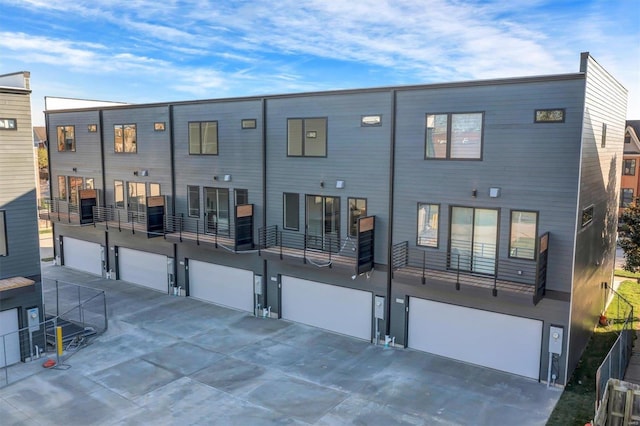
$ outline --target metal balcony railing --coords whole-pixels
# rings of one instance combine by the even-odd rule
[[[409,247],[408,240],[392,245],[392,269],[414,277],[424,284],[433,281],[452,283],[458,291],[464,285],[491,288],[493,295],[497,295],[498,289],[508,290],[514,292],[536,294],[540,283],[540,264],[543,259],[523,260],[496,256],[496,245],[486,244],[473,246],[452,242],[452,248],[448,251],[415,247]],[[546,269],[546,255],[544,259]]]
[[[356,237],[349,236],[341,238],[333,235],[317,235],[279,229],[276,224],[259,229],[258,249],[260,254],[264,252],[276,253],[282,260],[286,257],[301,258],[304,262],[320,267],[331,267],[335,262],[351,266],[356,264],[356,253],[358,245]]]
[[[38,214],[40,219],[56,222],[61,222],[80,225],[79,205],[64,200],[56,199],[42,199],[40,207],[39,205]]]

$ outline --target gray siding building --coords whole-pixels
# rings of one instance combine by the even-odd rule
[[[33,313],[38,322],[43,320],[36,192],[36,179],[34,162],[33,135],[31,120],[31,92],[29,84],[30,72],[18,72],[0,76],[0,367],[16,363],[31,355],[27,333],[19,330],[29,326],[28,317]]]
[[[617,206],[626,109],[626,90],[585,52],[577,73],[492,80],[140,105],[86,107],[47,112],[52,190],[52,211],[43,214],[55,222],[56,254],[63,265],[182,297],[192,297],[262,316],[304,323],[361,339],[428,352],[538,380],[564,384],[575,367],[599,315],[613,271]]]

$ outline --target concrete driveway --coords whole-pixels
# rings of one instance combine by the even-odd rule
[[[108,331],[67,360],[68,370],[37,368],[36,374],[0,389],[0,417],[2,425],[118,425],[122,424],[187,425],[195,424],[248,425],[288,424],[338,425],[347,424],[372,425],[494,425],[499,424],[544,425],[562,391],[528,379],[486,369],[411,350],[387,348],[302,325],[271,319],[256,318],[247,314],[191,299],[166,295],[121,281],[104,280],[63,267],[43,265],[44,276],[106,290],[110,325]]]

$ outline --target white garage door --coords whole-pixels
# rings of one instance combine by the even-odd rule
[[[253,272],[246,270],[198,261],[190,259],[188,263],[189,271],[189,294],[191,297],[215,303],[221,305],[244,311],[253,312],[254,307],[253,280]]]
[[[14,364],[20,361],[20,352],[18,318],[18,308],[0,311],[0,368],[5,366]]]
[[[535,379],[539,379],[542,333],[542,325],[541,321],[431,301],[412,297],[409,303],[408,346],[415,349]]]
[[[320,283],[282,275],[281,299],[282,303],[282,317],[285,319],[313,326],[370,341],[371,337],[372,317],[372,300],[373,296],[371,292],[352,289]]]
[[[118,252],[119,279],[168,293],[168,271],[167,266],[168,260],[167,256],[119,247]]]
[[[86,272],[96,275],[102,275],[102,257],[100,244],[63,236],[62,239],[63,262],[65,266]]]

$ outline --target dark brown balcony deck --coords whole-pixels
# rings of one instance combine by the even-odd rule
[[[79,206],[65,201],[54,199],[46,199],[38,210],[39,219],[59,223],[78,226],[83,225],[89,225],[93,223],[93,219],[83,218],[81,217]]]
[[[112,207],[94,207],[93,212],[93,225],[104,229],[108,231],[129,232],[147,237],[159,237],[164,235],[164,231],[149,231],[148,226],[147,215],[142,212],[134,212]]]
[[[393,246],[393,279],[407,283],[427,285],[445,289],[451,289],[514,299],[536,304],[544,296],[546,279],[546,243],[536,259],[530,260],[473,256],[469,256],[441,251],[410,247],[406,241]]]
[[[371,234],[371,242],[361,234],[340,238],[329,236],[322,237],[293,231],[279,230],[277,226],[270,226],[259,230],[259,255],[272,259],[276,259],[298,264],[305,264],[313,267],[335,269],[348,272],[350,276],[370,270],[373,266],[373,238]],[[371,228],[369,232],[373,232],[373,217],[371,217]],[[360,269],[359,265],[371,265]]]
[[[167,216],[165,222],[165,238],[169,241],[194,244],[208,248],[225,250],[233,252],[255,250],[253,235],[253,205],[237,205],[233,225],[227,221],[223,223],[215,219],[208,220],[206,215],[204,221],[197,218],[178,216]]]

